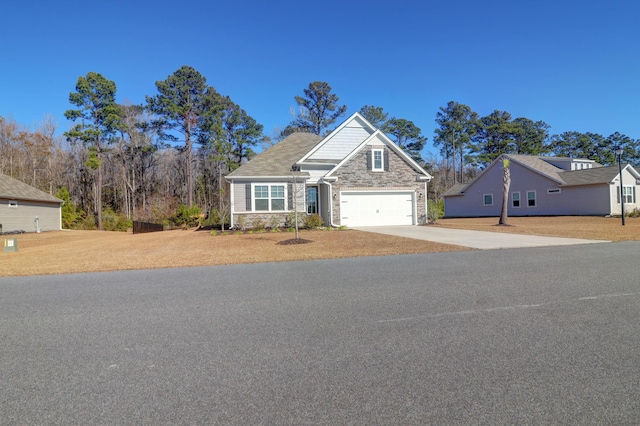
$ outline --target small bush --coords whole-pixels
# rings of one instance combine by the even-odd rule
[[[280,227],[280,223],[281,221],[279,216],[275,215],[273,217],[272,215],[269,221],[269,228],[274,229],[276,229]]]
[[[306,215],[303,219],[305,228],[310,229],[316,229],[324,224],[324,222],[322,218],[317,214],[314,214],[310,215]]]
[[[265,222],[262,218],[258,217],[255,217],[252,221],[252,229],[257,230],[264,230],[266,226]]]
[[[291,228],[295,228],[296,224],[296,213],[292,211],[287,217],[285,221],[285,227]],[[299,227],[303,225],[304,224],[303,220],[303,216],[306,214],[299,211],[297,217],[298,221],[298,225]]]
[[[104,210],[102,216],[103,222],[103,226],[104,230],[108,231],[112,231],[127,232],[132,226],[132,221],[127,219],[125,215],[121,213],[120,214],[116,213],[110,208]]]
[[[627,212],[626,216],[632,218],[636,218],[640,217],[640,210],[636,208],[636,209],[633,210],[629,212]]]
[[[185,205],[180,205],[176,213],[170,220],[173,224],[185,228],[187,228],[195,226],[200,225],[204,217],[197,206],[188,207]]]
[[[442,218],[444,215],[444,203],[442,200],[436,203],[436,202],[431,200],[427,200],[427,213],[428,217],[427,218],[429,223],[436,223],[438,219]]]
[[[246,220],[247,220],[245,216],[241,215],[237,217],[237,226],[240,230],[241,231],[245,231],[246,229],[246,224],[247,226]]]

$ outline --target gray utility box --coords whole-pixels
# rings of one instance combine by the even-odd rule
[[[18,250],[18,242],[17,238],[5,238],[4,241],[4,252],[17,252]]]

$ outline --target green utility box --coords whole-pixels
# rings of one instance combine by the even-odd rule
[[[18,242],[17,238],[5,238],[4,241],[4,252],[14,252],[18,251]]]

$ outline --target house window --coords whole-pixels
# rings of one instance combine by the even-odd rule
[[[560,194],[561,192],[561,188],[551,188],[547,189],[547,194]]]
[[[635,204],[635,194],[634,187],[632,186],[623,186],[623,192],[624,202],[627,204]]]
[[[483,205],[486,206],[492,206],[493,204],[493,194],[484,194],[483,197]]]
[[[517,208],[518,208],[521,206],[520,201],[520,192],[513,192],[512,195],[512,207]]]
[[[18,206],[18,202],[16,201],[9,201],[8,203],[8,207],[11,208],[17,208]]]
[[[373,149],[372,152],[372,171],[384,171],[384,164],[383,155],[384,151],[381,149]]]
[[[312,186],[307,188],[306,192],[307,212],[309,214],[317,214],[319,210],[318,207],[318,187]]]
[[[275,184],[273,185],[254,185],[254,211],[285,211],[285,185],[279,184]]]
[[[527,206],[530,207],[536,207],[536,191],[527,191]]]

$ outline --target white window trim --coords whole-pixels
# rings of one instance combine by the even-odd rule
[[[526,206],[529,208],[533,208],[537,207],[537,191],[535,190],[527,190],[526,193]],[[529,193],[533,193],[534,195],[533,202],[534,200],[534,205],[529,205]]]
[[[371,150],[371,171],[378,172],[384,172],[384,149],[375,148]],[[381,167],[377,168],[375,166],[376,161],[375,160],[375,155],[376,151],[380,153],[380,163]]]
[[[251,183],[251,203],[252,213],[267,213],[274,212],[281,213],[288,212],[288,185],[285,183]],[[271,207],[272,204],[271,189],[272,186],[284,186],[284,210],[272,210]],[[255,186],[268,186],[268,198],[266,198],[268,201],[268,210],[256,210],[255,204],[256,198]],[[259,199],[265,199],[264,197]]]
[[[561,188],[548,188],[547,190],[547,194],[553,195],[560,194],[561,192]]]
[[[633,185],[623,185],[622,195],[624,199],[625,204],[635,204],[634,194]],[[625,194],[625,188],[629,188],[629,194]],[[628,196],[632,200],[630,201],[626,200]]]
[[[483,194],[483,206],[493,206],[493,193],[486,193],[488,194]],[[486,197],[489,196],[491,197],[491,203],[489,204],[486,203]]]
[[[8,207],[11,208],[17,208],[18,206],[18,202],[15,200],[12,200],[8,201]]]
[[[513,193],[512,191],[511,202],[511,207],[514,208],[521,208],[522,204],[522,200],[520,191],[514,191]],[[518,199],[519,205],[517,206],[514,205],[514,200],[513,196],[514,194],[518,194]]]

